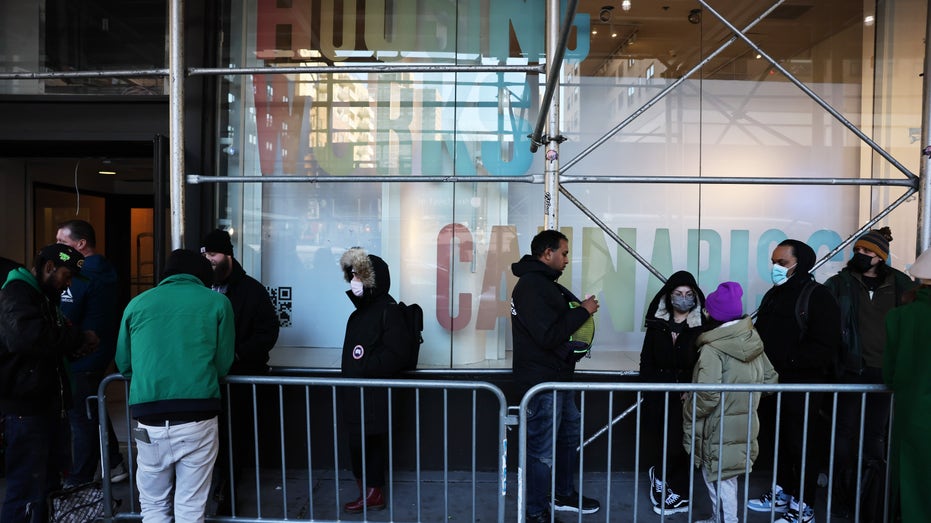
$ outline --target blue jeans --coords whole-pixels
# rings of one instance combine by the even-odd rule
[[[68,462],[67,448],[68,436],[68,426],[57,411],[49,414],[28,416],[4,415],[4,435],[7,447],[5,454],[6,478],[6,492],[0,516],[0,523],[41,523],[47,521],[47,495],[60,486],[60,471]],[[32,517],[27,519],[27,506]]]
[[[580,414],[575,402],[575,391],[555,391],[555,420],[553,414],[554,393],[549,391],[538,394],[531,399],[528,405],[527,432],[526,515],[538,515],[549,507],[552,499],[552,466],[555,459],[555,493],[559,495],[570,495],[574,493],[573,477],[578,471],[578,455],[576,448],[580,443]],[[556,447],[554,456],[553,441],[553,430],[556,431]]]
[[[68,412],[72,436],[72,454],[73,458],[68,483],[76,485],[93,481],[100,459],[100,442],[97,403],[92,401],[91,410],[91,419],[86,416],[86,397],[97,395],[99,385],[104,377],[104,372],[79,372],[71,374],[74,393],[74,406]],[[113,468],[122,462],[118,441],[109,418],[107,418],[109,467]]]

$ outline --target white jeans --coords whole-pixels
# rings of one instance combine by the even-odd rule
[[[135,439],[138,451],[136,480],[143,522],[148,523],[200,523],[204,521],[207,501],[210,489],[212,472],[218,453],[218,421],[215,417],[209,420],[172,425],[137,425],[148,433],[148,443]],[[170,499],[174,487],[174,500]]]
[[[729,478],[719,482],[720,486],[721,510],[717,504],[717,494],[714,481],[710,481],[708,474],[702,466],[702,474],[711,499],[714,515],[710,521],[719,522],[723,511],[723,519],[724,523],[738,523],[739,521],[737,514],[737,477]]]

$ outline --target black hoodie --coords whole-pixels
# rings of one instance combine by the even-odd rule
[[[525,255],[517,262],[512,264],[512,273],[520,279],[513,289],[511,303],[513,350],[512,372],[521,395],[529,388],[539,383],[551,381],[571,381],[575,366],[575,359],[566,355],[572,353],[567,347],[570,337],[590,316],[587,310],[581,307],[569,308],[569,301],[577,299],[554,281],[562,274],[531,255]]]
[[[691,383],[693,367],[697,359],[695,341],[703,329],[701,311],[704,306],[705,298],[692,274],[686,271],[679,271],[671,275],[661,290],[655,295],[648,308],[645,317],[645,325],[646,331],[640,357],[640,378],[648,382]],[[696,306],[690,311],[682,330],[673,342],[669,294],[679,286],[687,286],[691,288],[696,297]]]
[[[774,286],[764,295],[758,313],[755,326],[764,343],[766,353],[783,383],[818,383],[831,381],[834,363],[839,354],[841,334],[840,313],[837,303],[828,289],[818,283],[810,296],[806,331],[804,338],[796,316],[796,305],[799,296],[806,283],[815,281],[810,272],[816,260],[815,252],[806,244],[796,240],[787,240],[787,244],[794,247],[797,265],[792,276],[782,285]]]

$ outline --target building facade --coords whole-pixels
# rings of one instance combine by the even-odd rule
[[[543,226],[557,226],[570,238],[572,262],[560,281],[580,294],[597,294],[601,302],[593,357],[579,366],[592,371],[636,369],[646,305],[662,284],[661,277],[683,268],[692,272],[706,291],[729,279],[746,288],[744,307],[753,310],[768,287],[771,248],[786,237],[805,240],[824,258],[865,226],[889,225],[893,231],[891,265],[906,269],[920,247],[918,181],[926,130],[922,120],[927,2],[814,0],[784,2],[580,1],[571,17],[563,61],[550,60],[561,23],[577,2],[562,1],[559,17],[548,14],[548,2],[460,0],[267,0],[187,1],[181,17],[171,16],[172,1],[30,0],[0,5],[0,180],[7,239],[0,254],[29,263],[32,250],[54,239],[54,224],[75,214],[104,225],[105,253],[120,265],[130,297],[150,285],[179,231],[187,248],[215,226],[231,230],[237,260],[273,294],[283,329],[272,362],[283,367],[338,367],[343,328],[351,308],[336,260],[346,248],[359,245],[384,258],[393,269],[392,295],[426,311],[421,368],[509,368],[511,263],[529,250],[530,238]],[[169,74],[172,20],[181,25],[185,94],[175,108]],[[170,179],[172,121],[183,129],[184,187]],[[820,282],[844,266],[851,251],[847,247],[826,258],[816,274]],[[540,110],[556,63],[560,68],[552,107]],[[172,189],[184,195],[183,208],[170,204]],[[562,190],[547,183],[558,174]]]

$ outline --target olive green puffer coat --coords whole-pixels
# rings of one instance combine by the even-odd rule
[[[721,392],[697,392],[689,395],[683,407],[683,443],[687,452],[691,450],[693,400],[695,404],[695,422],[694,465],[703,467],[710,478],[716,478],[720,460],[722,480],[745,473],[748,458],[751,466],[758,453],[757,437],[759,429],[759,421],[757,415],[760,393],[752,393],[752,405],[749,392],[733,392],[724,394],[723,423],[720,405]],[[750,383],[776,383],[779,377],[764,352],[763,343],[748,317],[745,316],[706,332],[698,337],[699,356],[693,374],[693,382],[719,384]],[[750,424],[750,438],[748,446],[748,420]]]

